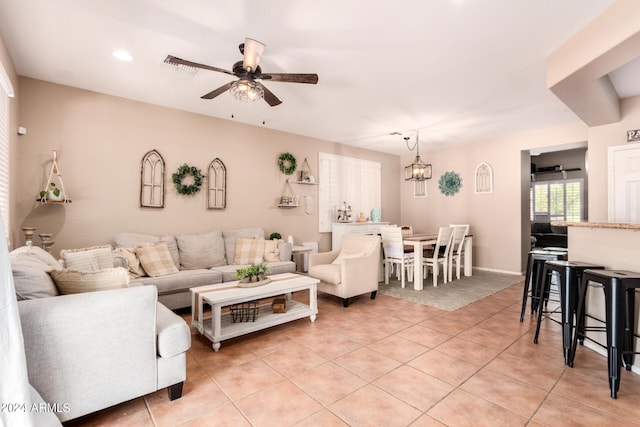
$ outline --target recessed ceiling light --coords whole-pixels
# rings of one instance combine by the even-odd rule
[[[132,61],[133,57],[127,52],[123,50],[117,50],[113,52],[113,56],[122,61]]]

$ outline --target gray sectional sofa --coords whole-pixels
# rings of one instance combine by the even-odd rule
[[[191,344],[190,328],[182,318],[157,301],[157,289],[152,286],[129,287],[93,292],[60,295],[50,273],[63,269],[56,259],[38,247],[22,247],[11,252],[10,259],[22,330],[29,381],[47,403],[56,406],[55,415],[62,421],[67,421],[167,387],[171,400],[181,397],[183,383],[186,378],[186,353]]]
[[[154,285],[158,290],[158,300],[172,310],[191,306],[190,288],[236,280],[235,275],[236,270],[247,265],[236,263],[236,240],[240,238],[247,239],[265,239],[265,232],[261,227],[252,228],[231,229],[198,234],[181,234],[160,236],[135,233],[118,233],[114,238],[116,253],[114,265],[131,269],[125,251],[136,247],[137,245],[161,241],[166,243],[174,263],[179,272],[157,277],[140,276],[131,280],[131,286],[140,285]],[[292,246],[285,242],[279,242],[277,246],[276,258],[265,262],[271,274],[295,272],[297,266],[291,259]]]

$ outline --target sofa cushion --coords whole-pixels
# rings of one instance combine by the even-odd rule
[[[183,319],[174,313],[161,303],[157,303],[156,320],[157,353],[161,357],[171,357],[185,352],[190,348],[191,342],[191,335],[189,327]]]
[[[341,264],[321,264],[319,265],[311,266],[308,273],[310,277],[318,279],[325,283],[336,285],[341,284]]]
[[[51,274],[60,293],[63,294],[72,294],[76,293],[89,292],[128,287],[129,285],[129,276],[126,269],[118,267],[113,267],[95,271],[82,271],[66,269],[58,271],[52,271]]]
[[[263,262],[265,249],[265,239],[256,239],[238,238],[236,241],[234,262],[240,264],[257,264]]]
[[[114,242],[117,248],[132,248],[144,243],[152,243],[160,241],[165,242],[167,245],[176,268],[180,267],[179,253],[176,241],[174,237],[170,235],[164,235],[160,237],[159,236],[135,233],[124,232],[122,233],[118,233],[114,238]]]
[[[158,277],[141,277],[131,281],[131,285],[152,285],[156,287],[159,295],[168,295],[168,294],[188,292],[190,288],[194,287],[220,283],[222,282],[222,274],[217,271],[205,269],[199,270],[182,270],[175,274]]]
[[[61,270],[62,266],[50,254],[38,247],[29,247],[25,246],[17,249],[10,253],[10,262],[12,270],[17,300],[24,300],[57,296],[59,293],[52,278],[49,273],[55,270]]]
[[[264,229],[257,227],[253,228],[222,230],[224,239],[226,262],[229,265],[238,264],[235,260],[235,247],[236,239],[241,238],[264,238]]]
[[[180,234],[176,235],[176,239],[180,254],[180,268],[184,270],[197,269],[203,269],[226,264],[224,240],[221,231],[214,231],[207,233],[195,235]]]
[[[144,270],[149,276],[154,277],[177,273],[178,270],[173,261],[168,247],[165,242],[159,242],[157,243],[149,243],[138,245],[136,247],[136,253]]]
[[[94,246],[85,248],[61,250],[60,254],[64,267],[68,269],[80,271],[95,271],[113,267],[113,258],[112,247],[109,245],[102,245],[100,246]]]

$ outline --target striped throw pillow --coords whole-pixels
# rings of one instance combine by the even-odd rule
[[[157,243],[150,243],[138,245],[136,247],[136,253],[147,275],[151,277],[155,277],[177,273],[178,270],[173,261],[167,243],[163,242],[159,242]]]

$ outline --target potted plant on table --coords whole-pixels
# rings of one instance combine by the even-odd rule
[[[240,268],[236,270],[236,278],[240,279],[240,286],[243,284],[248,284],[259,285],[268,283],[271,281],[265,276],[268,272],[268,266],[263,262],[256,264],[252,264],[248,267]]]

